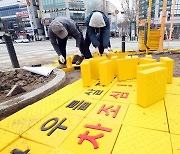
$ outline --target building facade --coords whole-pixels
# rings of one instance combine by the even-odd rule
[[[83,0],[43,0],[39,1],[40,10],[39,13],[39,19],[40,17],[43,24],[46,37],[48,38],[48,28],[52,20],[56,18],[56,17],[63,16],[70,18],[74,20],[80,25],[84,25],[86,23],[84,22],[85,16],[85,4]]]
[[[0,3],[0,17],[5,25],[5,29],[6,27],[12,35],[15,40],[17,38],[19,34],[26,33],[33,35],[34,35],[37,40],[39,39],[39,37],[43,35],[43,28],[38,18],[37,13],[38,8],[37,1],[33,0],[7,0],[1,0]]]
[[[161,15],[163,4],[163,0],[153,0],[152,3],[151,21],[151,28],[156,28],[160,27],[161,19]],[[139,0],[139,20],[138,25],[140,29],[143,29],[147,21],[148,9],[149,4],[149,0]],[[180,0],[176,0],[174,12],[173,31],[173,38],[177,38],[176,39],[180,37]],[[166,32],[167,36],[170,30],[171,19],[173,6],[173,0],[167,0],[166,15]]]

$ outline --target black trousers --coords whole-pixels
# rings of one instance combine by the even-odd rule
[[[100,43],[99,47],[98,45],[99,53],[102,54],[103,54],[104,50],[103,41],[103,36],[100,32],[100,35],[99,32],[96,36],[98,40]],[[91,41],[87,33],[86,32],[86,37],[85,41],[88,47],[89,47],[92,42]],[[110,42],[109,40],[109,47],[111,47]]]
[[[92,56],[90,52],[89,48],[86,43],[84,39],[81,31],[80,30],[81,36],[80,51],[82,53],[86,59],[92,58]],[[62,55],[66,60],[66,48],[68,37],[67,37],[63,39],[60,39],[59,37],[57,38],[58,44],[58,45],[62,54]]]

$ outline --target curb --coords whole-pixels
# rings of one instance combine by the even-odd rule
[[[0,103],[0,120],[18,111],[27,106],[32,104],[37,101],[55,92],[62,86],[66,79],[65,72],[59,69],[54,69],[53,71],[56,76],[55,78],[46,84],[30,92],[13,99],[6,101],[2,103]]]

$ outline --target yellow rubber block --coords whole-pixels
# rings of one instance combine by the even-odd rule
[[[90,62],[88,61],[83,61],[80,66],[81,70],[81,74],[83,86],[86,87],[90,86],[91,84],[91,75]]]
[[[180,83],[179,85],[177,84],[178,85],[171,84],[167,84],[167,88],[166,92],[167,94],[180,95]]]
[[[106,60],[104,61],[99,63],[99,73],[100,83],[101,85],[105,85],[105,86],[110,84],[114,79],[113,64],[112,60]]]
[[[96,58],[100,56],[98,52],[94,52],[93,57]]]
[[[134,126],[146,128],[157,130],[165,131],[169,131],[168,128],[166,113],[164,105],[164,101],[161,101],[147,108],[143,108],[139,106],[134,104],[130,104],[123,124],[131,126]]]
[[[136,91],[137,89],[137,83],[133,81],[127,80],[128,81],[123,81],[119,82],[119,81],[115,83],[111,89],[112,90],[117,90],[129,92],[132,91]]]
[[[121,154],[119,153],[126,154],[168,154],[172,154],[172,151],[170,138],[170,134],[166,132],[163,132],[152,130],[140,128],[128,126],[125,126],[123,125],[120,132],[118,137],[114,148],[112,154]]]
[[[97,120],[95,121],[90,120],[85,118],[79,125],[70,135],[64,142],[60,148],[64,149],[70,152],[75,153],[82,154],[80,153],[93,154],[110,154],[114,145],[117,135],[121,125],[119,124],[115,124],[110,121],[108,123],[106,122],[101,122]]]
[[[50,154],[54,149],[50,147],[40,144],[21,138],[19,139],[14,142],[9,146],[2,151],[1,154],[11,154],[9,153],[16,154],[24,153],[31,154],[41,154],[39,153],[46,154]]]
[[[10,145],[10,144],[19,138],[19,136],[15,134],[8,132],[4,130],[1,130],[0,128],[0,151],[1,151],[6,147]]]
[[[69,72],[74,70],[74,67],[69,67],[67,68],[66,68],[61,69],[65,72]]]
[[[180,135],[180,95],[171,95],[167,94],[165,98],[165,102],[167,113],[168,119],[170,130],[171,133],[178,134]]]
[[[108,54],[102,54],[102,58],[103,57],[107,60],[110,58],[106,55]]]
[[[116,52],[116,57],[117,55],[119,59],[124,59],[126,55],[125,53],[119,52],[117,54]]]
[[[123,103],[118,103],[106,101],[100,101],[92,110],[86,117],[92,119],[97,120],[97,119],[102,122],[108,122],[110,121],[115,123],[122,124],[123,121],[128,107],[128,105]]]
[[[83,118],[83,117],[73,115],[64,113],[64,114],[62,113],[60,109],[58,110],[57,110],[52,113],[44,118],[34,126],[22,135],[22,137],[39,143],[50,146],[55,148],[60,146],[67,137],[80,122]]]
[[[99,79],[99,69],[98,64],[104,60],[106,60],[106,58],[104,57],[98,57],[96,58],[91,58],[90,61],[91,77],[91,78],[96,80]]]
[[[131,58],[129,59],[123,59],[117,60],[118,74],[118,81],[126,80],[128,79],[132,79],[136,78],[136,74],[137,70],[138,60],[140,58]]]
[[[47,97],[49,98],[48,99],[44,99],[40,101],[36,104],[31,105],[23,109],[16,113],[1,121],[0,122],[0,128],[14,133],[20,135],[26,131],[30,128],[40,120],[53,111],[65,103],[66,102],[60,101],[54,101],[56,100],[52,97]],[[51,98],[52,98],[52,100],[51,102]]]
[[[180,152],[180,135],[177,135],[171,134],[171,138],[173,151],[173,154],[179,154]]]
[[[167,82],[168,83],[172,83],[173,74],[174,68],[174,60],[168,57],[160,57],[160,62],[164,62],[166,66],[168,69]]]
[[[158,62],[154,59],[146,58],[140,58],[139,60],[139,64],[145,64]]]
[[[137,102],[140,106],[145,107],[147,107],[165,98],[166,88],[167,70],[165,67],[154,67],[156,68],[146,69],[148,70],[139,71],[137,74]]]
[[[152,68],[160,66],[161,67],[165,67],[165,64],[161,62],[156,62],[156,63],[142,64],[138,65],[137,68],[137,72],[140,71]]]
[[[146,55],[145,58],[149,58],[152,59],[152,55]]]
[[[130,92],[122,90],[110,89],[101,100],[106,101],[114,102],[118,102],[126,104],[130,104],[131,103],[136,104],[137,100],[136,102],[136,96],[134,91],[128,91]]]
[[[63,113],[69,114],[76,115],[83,117],[85,117],[92,109],[97,104],[98,100],[96,100],[90,99],[86,97],[82,97],[76,96],[78,97],[75,97],[69,101],[60,108],[59,109],[60,112]]]
[[[66,60],[67,69],[68,68],[72,68],[72,61],[71,57],[67,57]]]
[[[112,52],[109,52],[109,58],[112,59],[110,58],[116,56],[116,53]]]
[[[112,68],[114,72],[114,76],[117,76],[118,73],[117,64],[118,57],[117,56],[113,56],[109,59],[111,59],[113,63],[113,67]]]

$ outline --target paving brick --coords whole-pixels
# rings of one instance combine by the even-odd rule
[[[121,154],[119,153],[128,154],[151,154],[149,153],[156,154],[154,153],[161,154],[159,153],[168,154],[172,154],[172,149],[170,139],[170,134],[166,132],[162,132],[153,130],[145,129],[136,127],[126,126],[123,125],[118,136],[115,146],[113,150],[112,154]]]

